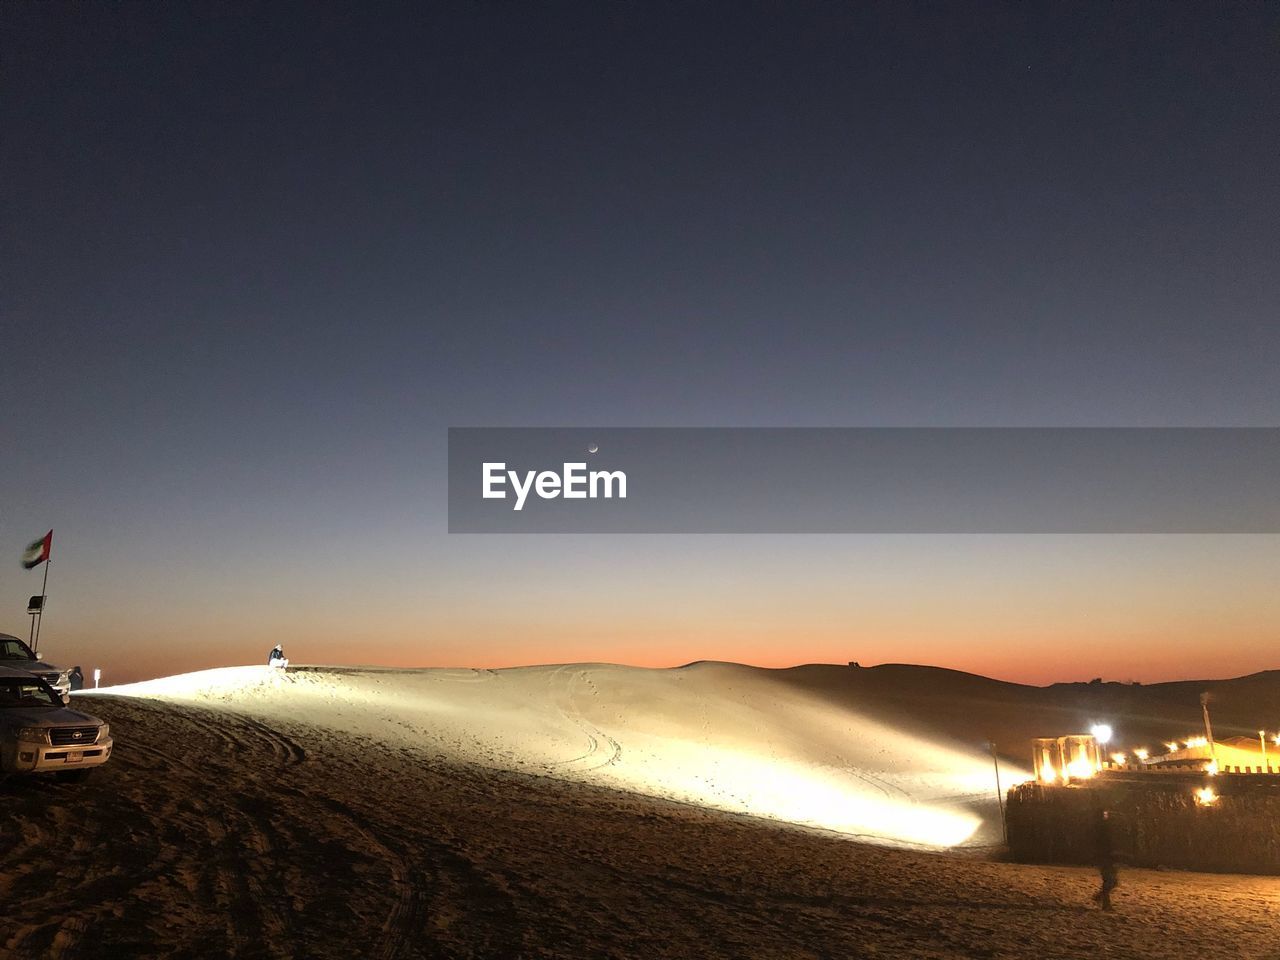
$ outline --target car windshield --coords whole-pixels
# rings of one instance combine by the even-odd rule
[[[27,680],[12,678],[0,678],[0,709],[43,707],[57,707],[61,705],[49,687],[36,679]]]
[[[2,638],[0,642],[0,660],[10,660],[31,661],[37,659],[24,642],[13,638]]]

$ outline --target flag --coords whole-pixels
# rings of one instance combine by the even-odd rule
[[[22,560],[22,564],[25,569],[32,569],[40,564],[49,560],[52,540],[52,529],[47,534],[33,542],[27,547]]]

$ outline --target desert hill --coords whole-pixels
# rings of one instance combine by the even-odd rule
[[[1139,685],[1099,683],[1033,687],[935,667],[893,664],[866,668],[815,664],[776,670],[719,662],[698,662],[667,670],[603,664],[550,665],[496,670],[387,668],[368,666],[300,666],[283,673],[263,667],[226,668],[114,688],[106,693],[146,696],[244,710],[283,722],[299,722],[425,750],[449,760],[594,784],[739,813],[829,829],[871,840],[937,849],[992,844],[1000,838],[990,741],[1002,756],[1004,788],[1028,775],[1031,738],[1084,731],[1099,721],[1114,727],[1116,750],[1161,742],[1201,730],[1199,692],[1210,690],[1219,736],[1255,733],[1280,703],[1280,672],[1228,680]]]
[[[74,696],[74,705],[110,721],[117,745],[113,759],[83,786],[11,778],[1,786],[0,958],[132,956],[198,958],[734,957],[1075,958],[1080,956],[1270,958],[1280,903],[1273,879],[1125,870],[1114,915],[1093,909],[1094,871],[1000,863],[993,778],[985,738],[992,730],[1013,762],[1025,750],[1014,738],[1049,725],[1077,722],[1092,705],[1133,709],[1134,723],[1181,722],[1197,713],[1199,684],[1123,689],[1100,685],[1035,688],[920,667],[758,669],[703,662],[667,671],[587,664],[485,670],[404,670],[378,667],[224,668]],[[1275,695],[1275,677],[1266,675],[1215,685],[1225,712],[1248,716]]]
[[[601,785],[652,796],[832,830],[873,840],[930,848],[991,844],[999,837],[994,774],[985,743],[925,737],[901,729],[865,703],[843,702],[818,686],[788,681],[783,673],[734,664],[705,662],[665,671],[605,664],[558,665],[490,670],[392,670],[374,667],[302,666],[283,673],[263,667],[228,668],[114,688],[113,695],[137,695],[244,710],[281,722],[298,721],[431,752],[448,760]],[[1012,780],[1027,774],[1016,764],[1005,774]]]
[[[865,668],[813,664],[777,671],[778,679],[839,706],[863,711],[931,739],[974,744],[995,740],[1001,755],[1026,765],[1031,738],[1088,732],[1093,723],[1107,723],[1114,729],[1113,746],[1120,751],[1143,746],[1158,748],[1162,742],[1203,732],[1200,693],[1208,691],[1215,736],[1257,736],[1258,729],[1280,730],[1280,671],[1266,671],[1234,679],[1177,681],[1152,684],[1105,683],[1059,683],[1044,687],[1027,686],[936,667],[890,664]]]

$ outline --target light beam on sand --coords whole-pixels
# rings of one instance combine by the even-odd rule
[[[814,827],[885,843],[940,849],[972,843],[984,822],[975,805],[995,807],[993,775],[985,751],[941,743],[900,730],[809,693],[779,688],[762,675],[729,665],[682,672],[595,665],[570,665],[489,671],[339,667],[274,670],[264,665],[223,668],[104,689],[100,693],[186,701],[252,712],[268,719],[345,731],[377,741],[423,749],[467,763],[586,782],[613,789]],[[1009,768],[1007,786],[1030,777],[1025,771]]]
[[[672,748],[669,761],[631,785],[642,792],[699,797],[705,805],[863,837],[937,848],[955,847],[971,839],[982,821],[975,813],[913,799],[906,791],[868,781],[847,770],[824,769],[739,751],[692,743]],[[682,763],[680,753],[684,751],[697,755]],[[630,779],[624,769],[618,774],[623,781]]]
[[[265,665],[249,665],[217,668],[126,684],[104,687],[94,691],[84,690],[76,691],[76,696],[93,694],[183,699],[224,699],[258,688],[272,688],[286,685],[288,681],[285,672]]]

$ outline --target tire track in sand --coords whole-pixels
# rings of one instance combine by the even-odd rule
[[[320,801],[330,812],[339,815],[381,858],[390,869],[395,892],[394,900],[381,928],[381,939],[372,952],[381,960],[396,960],[404,955],[424,925],[425,905],[425,893],[420,870],[401,853],[381,841],[363,825],[364,819],[347,803],[332,797],[323,797]]]
[[[347,831],[333,837],[305,791],[293,783],[293,772],[309,770],[305,747],[264,721],[231,711],[114,697],[94,706],[113,726],[118,744],[112,760],[84,785],[66,786],[33,779],[16,783],[17,796],[5,798],[13,840],[0,848],[5,855],[5,881],[0,881],[9,909],[0,918],[0,958],[100,956],[111,947],[101,939],[103,928],[121,953],[136,953],[153,937],[147,932],[187,913],[203,913],[200,941],[190,955],[287,957],[300,931],[284,897],[317,884],[316,855],[327,859],[319,868],[360,857],[334,854],[364,844]]]
[[[596,694],[594,685],[586,676],[586,671],[579,669],[564,681],[562,692],[557,690],[558,682],[571,668],[568,664],[556,668],[548,677],[549,691],[553,704],[561,715],[580,730],[587,739],[587,751],[569,760],[551,762],[551,768],[563,768],[575,764],[585,764],[574,769],[580,772],[589,772],[617,764],[622,756],[622,746],[617,740],[586,719],[574,703],[574,687],[584,680],[591,689],[592,697]]]

